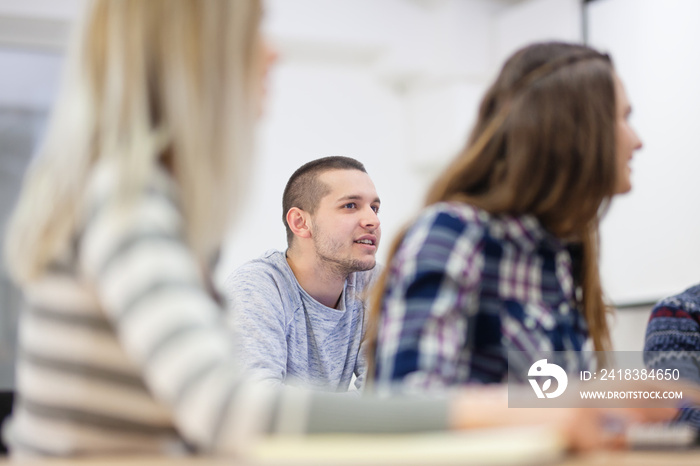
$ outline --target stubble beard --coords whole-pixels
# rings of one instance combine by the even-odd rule
[[[354,272],[366,271],[374,268],[376,264],[376,260],[364,260],[339,257],[338,251],[342,251],[342,244],[322,238],[315,242],[315,246],[316,254],[322,263],[339,275],[346,276]]]

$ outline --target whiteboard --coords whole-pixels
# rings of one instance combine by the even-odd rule
[[[615,305],[628,305],[655,301],[664,296],[677,293],[700,280],[700,0],[597,0],[586,5],[588,43],[595,48],[611,53],[618,73],[625,85],[633,108],[632,122],[644,144],[632,162],[633,192],[616,198],[601,226],[603,287]]]

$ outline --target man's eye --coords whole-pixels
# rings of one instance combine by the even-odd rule
[[[343,208],[352,209],[356,208],[356,203],[348,203],[343,206]]]
[[[372,210],[376,213],[380,212],[379,211],[379,206],[372,206]]]

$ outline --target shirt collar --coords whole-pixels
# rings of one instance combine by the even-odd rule
[[[534,250],[542,246],[547,249],[558,250],[565,248],[567,243],[563,240],[558,238],[545,229],[537,218],[531,214],[516,215],[504,214],[493,214],[478,208],[470,206],[477,211],[476,218],[487,226],[489,232],[493,237],[511,241],[525,250]]]

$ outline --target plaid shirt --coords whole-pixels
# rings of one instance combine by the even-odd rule
[[[510,369],[510,376],[524,382],[531,363],[556,352],[565,359],[556,361],[569,373],[588,367],[589,362],[584,363],[581,351],[592,351],[585,318],[576,306],[571,254],[565,243],[548,233],[533,216],[495,216],[465,203],[438,203],[425,209],[409,230],[391,265],[382,307],[376,357],[376,379],[379,390],[399,384],[405,389],[434,389],[462,383],[494,383],[506,381]]]

